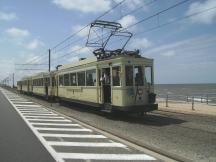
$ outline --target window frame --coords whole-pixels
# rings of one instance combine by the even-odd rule
[[[111,79],[112,83],[112,86],[117,87],[123,86],[122,85],[122,76],[121,78],[122,66],[120,65],[115,65],[117,66],[113,66],[112,69],[112,79],[111,77],[112,81]],[[114,85],[113,72],[113,68],[117,68],[118,66],[119,70],[118,73],[119,71],[119,76],[118,74],[119,78],[119,85]]]
[[[89,69],[85,71],[86,79],[85,83],[86,81],[86,84],[84,85],[88,86],[93,87],[97,86],[97,70],[95,69]],[[95,77],[92,76],[93,81],[93,85],[88,85],[87,81],[88,77],[87,78],[88,75],[86,74],[90,71],[94,71],[95,75]],[[90,73],[88,74],[92,74],[94,73]]]

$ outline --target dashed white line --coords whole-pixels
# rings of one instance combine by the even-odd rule
[[[34,133],[55,159],[56,161],[60,162],[64,162],[66,159],[71,160],[89,160],[87,161],[96,160],[120,160],[125,161],[129,160],[133,161],[140,160],[156,160],[155,158],[145,154],[135,154],[131,153],[125,154],[118,153],[114,154],[84,153],[66,153],[62,152],[60,153],[55,150],[52,146],[60,146],[64,147],[68,146],[75,147],[114,147],[123,148],[127,149],[127,146],[121,143],[113,142],[114,141],[106,142],[86,142],[52,141],[46,141],[45,137],[68,138],[73,138],[100,139],[107,139],[107,137],[103,135],[90,134],[76,134],[75,132],[90,132],[94,132],[90,129],[87,129],[82,127],[81,125],[72,123],[72,121],[60,116],[59,115],[49,111],[41,106],[28,101],[18,96],[13,95],[13,93],[8,93],[5,91],[3,91],[9,101],[15,109],[20,115],[26,123],[32,130]],[[75,133],[70,134],[66,131],[74,132]],[[76,126],[69,128],[65,126]],[[48,131],[48,133],[42,132],[39,131]],[[52,132],[53,131],[59,131],[60,133]]]
[[[59,121],[57,122],[61,121],[64,122],[62,121],[66,122],[70,122],[70,120],[66,119],[60,119],[62,120],[54,119],[26,119],[31,122],[32,121],[51,121],[49,122],[56,121],[56,122]]]
[[[39,105],[14,105],[17,107],[33,107],[37,108],[38,107],[42,107]]]
[[[40,125],[53,126],[81,126],[78,124],[64,123],[32,123],[32,125]]]
[[[60,137],[65,138],[63,137],[68,138],[66,137],[71,138],[108,138],[102,135],[92,135],[78,134],[47,134],[49,133],[45,134],[46,133],[42,134],[40,134],[44,137]]]
[[[14,102],[15,106],[17,104],[21,105],[19,104],[33,104],[33,102]]]
[[[53,116],[60,116],[56,114],[22,114],[26,117],[33,117],[36,116],[34,117],[39,116],[43,117],[41,116],[46,117],[47,115],[47,117],[51,116],[55,117]]]
[[[92,130],[83,128],[79,129],[80,128],[34,128],[37,130],[42,131],[40,130],[53,131],[65,131],[80,132],[92,132]]]
[[[118,147],[125,148],[128,146],[123,145],[125,144],[117,143],[104,143],[88,142],[48,142],[49,145],[54,146],[66,146],[81,147]]]
[[[156,159],[152,157],[145,154],[99,154],[83,153],[57,153],[58,156],[64,159],[82,159],[89,160],[87,159],[96,160],[156,160]]]
[[[59,115],[59,117],[53,116],[48,116],[44,117],[40,116],[27,116],[26,119],[66,119],[64,117],[60,117]]]

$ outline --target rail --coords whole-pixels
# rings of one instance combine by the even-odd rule
[[[195,110],[195,106],[197,103],[206,104],[212,106],[216,106],[216,93],[210,93],[206,94],[199,94],[185,95],[181,95],[165,94],[157,94],[157,102],[160,103],[165,103],[166,107],[169,107],[169,103],[191,103],[191,106],[192,110]]]

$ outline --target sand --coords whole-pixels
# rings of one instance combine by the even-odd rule
[[[158,107],[159,110],[168,111],[184,113],[193,114],[213,115],[216,116],[216,105],[198,102],[194,102],[194,105],[192,109],[192,102],[178,101],[173,100],[168,102],[168,107],[166,107],[166,103],[165,100],[161,99],[157,99]]]

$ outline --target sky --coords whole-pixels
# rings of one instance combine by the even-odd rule
[[[15,73],[15,80],[19,80],[23,76],[42,71],[48,71],[48,49],[51,49],[51,66],[53,70],[59,64],[66,64],[77,60],[83,57],[95,57],[92,53],[93,48],[85,47],[89,27],[86,28],[55,48],[54,47],[66,38],[81,29],[88,24],[107,11],[111,11],[99,18],[101,20],[114,21],[119,23],[130,32],[134,34],[124,49],[131,50],[139,49],[142,56],[154,59],[155,83],[159,84],[180,83],[216,83],[216,0],[190,0],[174,8],[161,13],[158,13],[184,0],[124,0],[119,6],[113,7],[123,0],[28,0],[0,0],[0,80],[1,80]],[[109,47],[118,48],[113,45],[120,46],[124,41],[121,37],[116,40]],[[39,65],[22,65],[18,64],[41,64]]]

